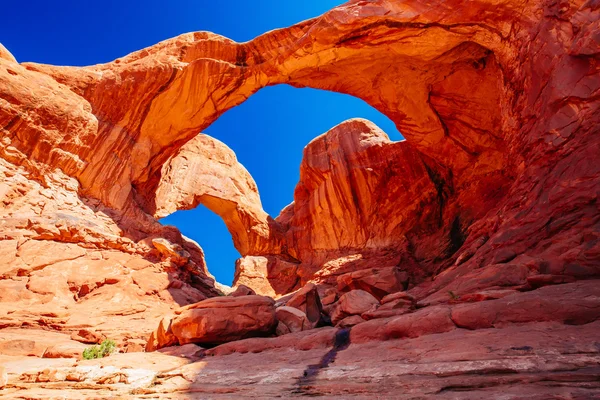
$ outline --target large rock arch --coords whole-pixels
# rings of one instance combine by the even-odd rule
[[[492,3],[485,1],[453,4],[400,1],[352,1],[321,16],[240,44],[217,35],[203,32],[182,35],[109,63],[85,68],[57,67],[27,63],[19,66],[7,56],[3,58],[4,105],[0,117],[6,133],[3,154],[25,167],[34,163],[60,168],[80,183],[80,196],[94,199],[144,226],[137,238],[153,228],[147,215],[157,213],[156,195],[165,165],[181,148],[221,114],[265,86],[285,83],[343,92],[361,98],[391,118],[408,140],[404,145],[421,160],[438,196],[430,206],[439,210],[439,218],[416,239],[409,240],[412,254],[429,265],[430,272],[447,268],[455,261],[449,258],[462,248],[462,262],[483,246],[486,251],[476,263],[490,262],[499,250],[510,245],[519,256],[546,237],[535,224],[523,224],[523,219],[552,220],[577,189],[593,196],[586,177],[597,176],[593,166],[572,163],[597,147],[590,134],[597,125],[597,47],[591,34],[598,18],[594,4],[505,1]],[[273,240],[273,224],[257,230],[260,240],[248,240],[243,255],[296,254]],[[551,174],[561,162],[581,179]],[[515,200],[516,192],[533,192],[535,200]],[[551,208],[543,195],[561,189]],[[206,197],[214,210],[224,205]],[[40,88],[35,93],[28,89],[32,81]],[[443,249],[434,250],[439,239]]]
[[[223,112],[241,102],[262,87],[282,83],[313,87],[347,93],[361,98],[390,117],[416,148],[446,168],[465,170],[476,157],[489,169],[498,169],[494,154],[501,145],[503,122],[499,110],[508,99],[494,93],[509,95],[498,66],[510,62],[518,44],[504,40],[499,15],[510,12],[511,2],[490,7],[485,3],[472,4],[473,9],[481,6],[481,12],[453,13],[446,16],[417,11],[423,6],[416,2],[387,9],[385,4],[354,2],[333,10],[316,20],[310,20],[290,28],[270,32],[250,42],[239,44],[217,35],[206,33],[186,34],[107,64],[84,68],[64,68],[27,64],[26,68],[50,75],[86,100],[98,122],[98,130],[93,141],[85,139],[86,144],[93,146],[93,153],[79,155],[87,165],[75,172],[87,193],[119,209],[132,199],[152,214],[154,206],[152,197],[162,165],[185,143],[213,121]],[[98,179],[100,173],[118,184],[105,191]],[[489,14],[484,21],[475,21],[483,11]],[[360,44],[360,38],[369,36],[369,43]],[[127,158],[131,162],[116,162]]]

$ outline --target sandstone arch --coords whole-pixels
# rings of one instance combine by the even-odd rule
[[[457,13],[444,19],[427,13],[419,3],[406,3],[388,10],[384,4],[352,2],[322,16],[287,29],[270,32],[250,42],[239,44],[217,35],[206,33],[186,34],[107,64],[82,69],[62,68],[28,64],[28,68],[49,74],[87,100],[99,122],[98,131],[92,145],[95,151],[85,157],[86,166],[75,172],[89,195],[97,197],[120,209],[133,199],[148,212],[154,212],[153,195],[162,165],[178,148],[217,118],[222,112],[241,102],[262,87],[281,83],[318,88],[347,93],[361,98],[390,117],[415,147],[437,162],[431,168],[464,170],[476,157],[488,171],[499,168],[494,152],[501,143],[501,122],[497,110],[502,101],[489,94],[490,89],[503,89],[497,57],[503,57],[500,63],[509,61],[507,56],[515,49],[502,43],[504,33],[495,20],[498,14],[510,12],[510,1],[496,6],[493,13],[485,3],[474,3],[491,14],[483,21],[475,21],[477,12],[465,13],[460,22],[455,20]],[[117,184],[107,192],[97,180],[101,165],[104,174]],[[359,39],[368,35],[372,42],[367,46],[356,46]],[[470,90],[480,88],[466,99],[461,90]],[[469,115],[469,108],[477,111]]]
[[[353,356],[340,357],[325,378],[309,382],[321,394],[348,396],[357,392],[339,385],[340,377],[361,379],[360,394],[409,393],[452,396],[457,386],[461,393],[556,395],[556,389],[588,397],[596,388],[598,309],[598,279],[600,275],[600,162],[600,90],[599,1],[532,0],[466,1],[354,0],[320,17],[239,45],[211,33],[186,34],[104,65],[76,68],[19,63],[0,45],[0,300],[3,347],[28,355],[61,354],[61,345],[100,333],[135,351],[159,322],[179,306],[218,295],[199,248],[174,229],[162,227],[152,215],[204,201],[232,222],[248,255],[239,261],[237,281],[256,279],[272,295],[284,294],[310,280],[321,283],[319,296],[326,307],[348,288],[371,288],[382,281],[391,290],[409,289],[398,297],[421,309],[405,315],[365,322],[352,329]],[[253,199],[241,215],[235,204],[252,184],[240,182],[214,191],[209,182],[171,182],[182,191],[174,199],[161,190],[161,182],[171,176],[167,168],[199,138],[196,134],[228,108],[237,105],[261,87],[280,83],[321,88],[359,96],[392,118],[409,140],[395,145],[367,121],[348,121],[312,141],[307,148],[295,204],[284,209],[273,230]],[[272,383],[275,369],[288,371],[272,393],[289,397],[291,379],[308,375],[298,360],[319,359],[335,338],[333,328],[313,334],[250,343],[238,342],[208,351],[207,356],[240,353],[234,375]],[[163,373],[134,390],[109,368],[100,382],[96,374],[73,386],[104,390],[95,394],[168,393],[214,392],[226,395],[237,381],[248,396],[265,396],[265,386],[234,379],[215,386],[215,381],[232,375],[231,360],[207,360],[178,372],[168,362]],[[25,372],[12,362],[8,390],[28,386],[35,397],[67,390],[71,385],[46,382],[79,370]],[[282,365],[277,362],[302,349],[302,356]],[[374,367],[395,379],[372,379]],[[257,225],[254,240],[241,229]],[[421,365],[422,379],[416,379],[414,365]],[[205,361],[224,366],[205,369]],[[0,366],[0,387],[7,380]],[[389,343],[361,343],[401,338]],[[536,363],[520,362],[533,355]],[[157,332],[168,333],[163,322]],[[231,158],[227,168],[238,168]]]
[[[486,253],[476,262],[489,262],[498,249],[507,245],[518,247],[517,255],[537,245],[543,236],[533,224],[514,235],[500,236],[483,245],[479,239],[509,229],[530,213],[536,213],[535,220],[552,219],[560,206],[547,206],[539,196],[554,187],[570,188],[555,203],[561,205],[573,194],[572,184],[581,186],[594,171],[577,163],[577,184],[549,174],[551,166],[576,154],[596,149],[581,132],[592,132],[596,123],[598,77],[595,61],[597,50],[591,37],[598,10],[591,2],[554,3],[510,1],[493,2],[481,1],[448,5],[441,1],[427,4],[412,0],[402,2],[352,1],[312,20],[263,35],[250,42],[238,44],[220,36],[203,32],[183,35],[107,64],[83,68],[56,67],[34,64],[19,66],[4,56],[3,86],[9,89],[0,115],[11,151],[6,156],[25,166],[33,162],[60,168],[81,183],[80,195],[93,198],[135,220],[150,224],[145,215],[157,212],[156,192],[164,165],[186,143],[221,114],[262,87],[282,83],[338,91],[360,97],[390,117],[408,139],[406,145],[420,158],[436,191],[439,216],[417,240],[411,240],[412,253],[434,270],[444,269],[454,261],[447,258],[462,247],[475,246],[457,259],[465,261],[479,242]],[[522,211],[528,200],[510,201],[505,195],[534,189],[535,204]],[[27,85],[35,81],[43,93],[32,99]],[[542,182],[529,176],[550,176]],[[15,95],[28,101],[10,101]],[[26,106],[36,102],[35,112]]]

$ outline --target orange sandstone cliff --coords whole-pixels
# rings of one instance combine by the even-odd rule
[[[477,397],[588,398],[599,396],[600,264],[600,135],[600,6],[597,1],[468,1],[377,0],[351,1],[317,18],[240,43],[204,31],[182,35],[106,64],[80,68],[20,63],[0,45],[0,389],[12,397],[47,398],[61,394],[72,398],[206,395],[221,398],[321,395],[343,398]],[[265,214],[253,179],[227,146],[199,132],[263,87],[282,83],[347,93],[364,100],[394,120],[407,141],[393,142],[375,124],[359,119],[344,122],[310,142],[305,149],[293,202],[276,217]],[[200,247],[173,228],[160,225],[155,219],[202,203],[223,218],[242,257],[236,264],[235,292],[226,297],[209,273]],[[77,361],[83,348],[106,338],[115,339],[123,352],[98,361]]]

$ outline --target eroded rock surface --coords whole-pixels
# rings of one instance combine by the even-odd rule
[[[156,331],[151,334],[146,350],[152,350],[159,349],[177,344],[185,345],[191,343],[207,345],[214,345],[256,336],[267,336],[275,332],[276,324],[274,301],[268,297],[253,295],[236,297],[218,297],[209,299],[189,305],[175,311],[175,316],[161,321]]]
[[[333,308],[331,315],[332,324],[336,324],[347,317],[355,315],[360,315],[368,311],[375,310],[380,304],[378,300],[369,293],[362,290],[353,290],[344,294],[343,294]]]
[[[600,139],[599,8],[595,1],[470,1],[351,1],[315,19],[268,33],[242,45],[206,31],[182,35],[106,64],[81,68],[19,63],[0,45],[0,385],[8,396],[32,398],[133,397],[208,395],[221,398],[286,397],[296,394],[357,398],[423,396],[458,399],[479,397],[588,398],[598,397],[598,277],[600,273],[600,212],[598,208]],[[345,305],[346,289],[370,289],[379,308],[356,314],[339,329],[324,327],[274,337],[245,339],[243,319],[220,309],[233,341],[209,350],[178,347],[167,362],[160,353],[119,354],[100,361],[81,362],[71,357],[85,340],[114,337],[122,350],[136,349],[152,330],[168,346],[180,341],[172,322],[180,318],[197,334],[198,314],[214,308],[184,308],[218,294],[199,247],[172,228],[160,226],[154,216],[204,203],[224,219],[242,256],[235,281],[274,298],[300,290],[299,307],[311,324]],[[357,96],[391,117],[407,140],[395,143],[369,121],[350,119],[307,144],[293,203],[274,220],[263,212],[253,180],[224,145],[199,133],[224,112],[263,87],[280,83],[337,91]],[[399,271],[398,283],[370,276],[376,270]],[[254,295],[204,301],[249,302]],[[262,334],[275,334],[276,317],[270,318]],[[144,362],[159,367],[135,368]]]
[[[231,342],[208,350],[192,345],[173,347],[150,353],[117,354],[101,360],[81,361],[0,356],[6,375],[6,385],[2,394],[41,399],[60,395],[64,398],[116,396],[123,398],[150,398],[154,397],[187,398],[193,395],[227,399],[240,398],[278,398],[299,395],[365,399],[379,396],[394,399],[413,397],[432,397],[446,399],[469,399],[481,397],[521,398],[525,394],[533,399],[561,398],[596,398],[600,392],[597,379],[600,350],[597,345],[600,310],[600,298],[597,294],[598,280],[542,288],[526,293],[517,292],[508,298],[474,303],[424,308],[408,315],[359,323],[349,330],[328,327],[288,334],[274,338],[254,338]],[[470,316],[485,311],[498,312],[498,321],[485,320],[471,325]],[[555,312],[566,304],[565,313]],[[577,318],[569,320],[571,312]]]

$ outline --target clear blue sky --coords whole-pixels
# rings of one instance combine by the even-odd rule
[[[211,1],[206,0],[136,1],[47,1],[36,0],[27,2],[9,2],[3,5],[3,20],[0,26],[0,40],[15,56],[19,62],[29,61],[61,65],[86,65],[107,62],[176,35],[192,31],[206,30],[221,34],[237,41],[246,41],[269,30],[287,26],[318,15],[344,2],[339,0],[272,0],[250,1],[245,0]],[[246,167],[256,180],[265,210],[274,217],[293,200],[293,191],[299,177],[299,167],[304,147],[310,140],[346,119],[360,117],[372,120],[395,140],[402,138],[391,121],[361,100],[346,95],[310,89],[298,89],[283,85],[263,89],[241,105],[229,111],[205,131],[225,143],[235,151],[240,162]],[[240,256],[233,246],[231,238],[221,219],[202,206],[194,210],[177,212],[161,221],[166,224],[176,225],[185,235],[197,241],[204,248],[209,269],[221,283],[232,284],[235,260]]]

